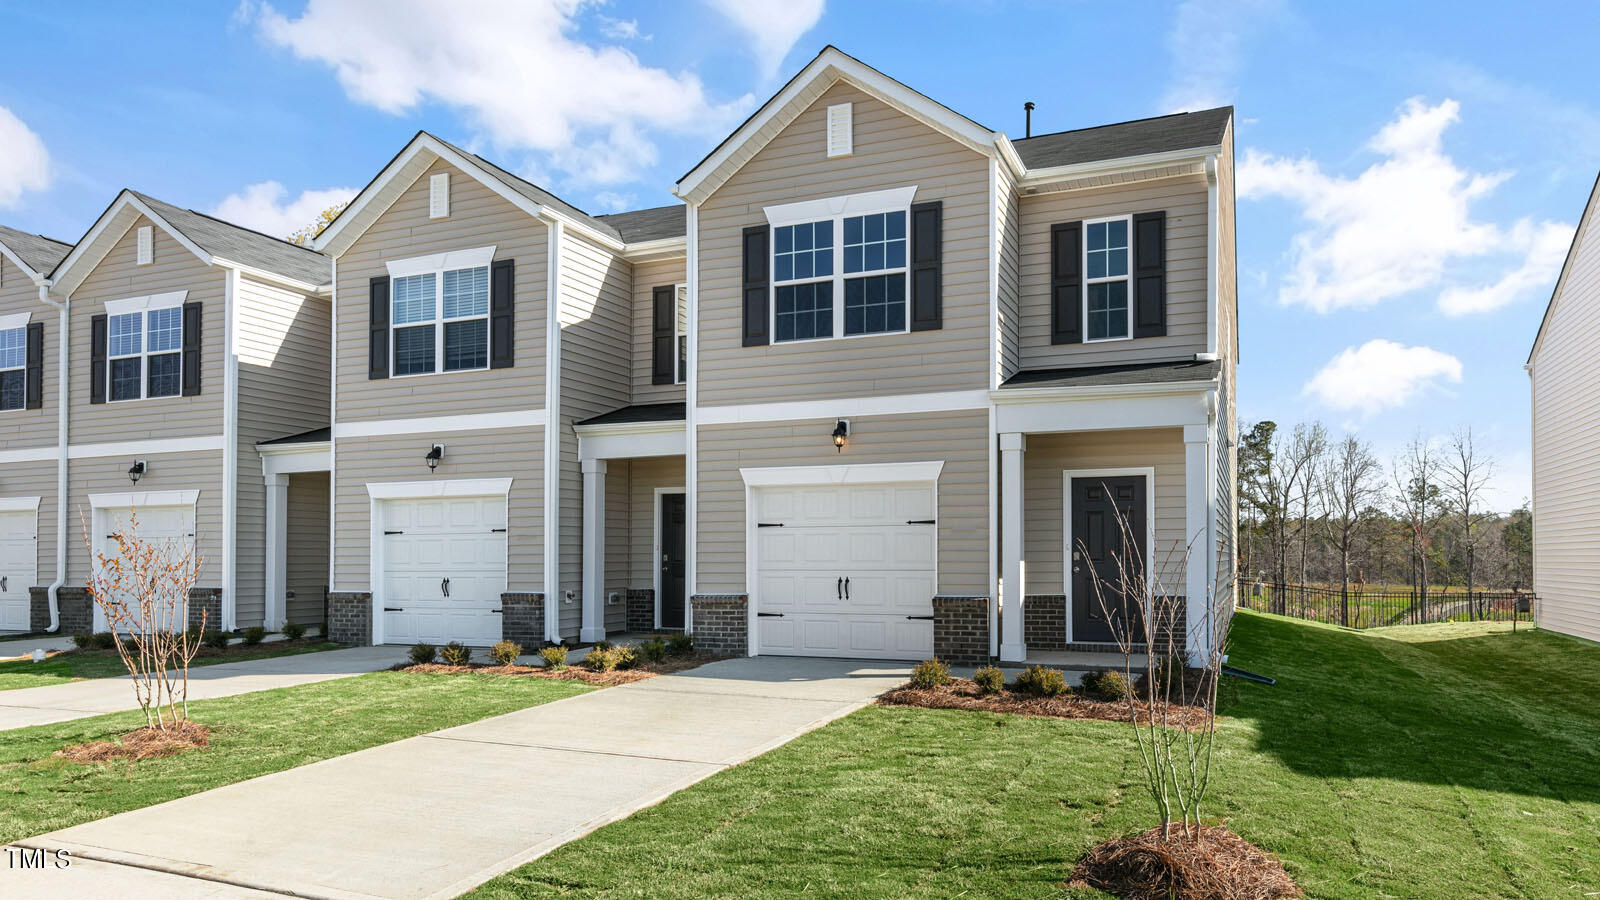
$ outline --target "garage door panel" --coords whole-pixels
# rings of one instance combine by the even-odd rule
[[[506,501],[504,497],[385,500],[382,511],[384,528],[384,640],[391,643],[444,643],[454,640],[483,647],[500,639],[501,631],[500,599],[506,588]]]
[[[29,589],[37,580],[36,512],[31,510],[0,513],[0,579],[0,630],[15,630],[26,631],[30,629],[30,606]]]
[[[101,508],[96,511],[101,533],[94,536],[94,551],[109,558],[117,555],[117,543],[106,536],[133,526],[135,518],[138,536],[142,541],[167,545],[186,544],[191,541],[194,531],[194,513],[192,507]],[[153,613],[152,627],[182,630],[186,625],[180,622],[180,600],[174,599],[157,603]],[[97,603],[94,610],[95,630],[106,630],[110,627]],[[137,621],[126,624],[125,628],[139,628]]]

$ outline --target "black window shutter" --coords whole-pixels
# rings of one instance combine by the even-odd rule
[[[1081,222],[1053,224],[1051,229],[1051,344],[1077,343],[1082,341]]]
[[[910,331],[938,330],[942,328],[942,200],[912,204],[910,230]]]
[[[1138,213],[1132,217],[1134,300],[1134,317],[1133,336],[1137,338],[1166,335],[1165,278],[1165,211]]]
[[[742,236],[743,346],[760,346],[770,344],[769,321],[769,228],[766,224],[745,228]]]
[[[369,286],[369,379],[386,379],[389,375],[389,336],[390,306],[389,302],[390,280],[387,276],[370,278]]]
[[[108,323],[106,314],[98,314],[91,317],[91,342],[90,365],[91,371],[90,400],[91,404],[102,404],[106,402],[107,374]]]
[[[491,270],[490,368],[494,369],[514,367],[514,261],[508,259],[493,262]],[[385,289],[385,301],[387,301],[387,289]]]
[[[195,396],[201,394],[202,380],[202,304],[198,302],[186,302],[182,309],[182,335],[181,342],[182,396]]]
[[[42,409],[43,383],[44,323],[30,323],[26,329],[25,409]]]
[[[676,378],[675,366],[678,358],[676,335],[676,285],[654,286],[652,294],[652,383],[656,385],[674,384]]]

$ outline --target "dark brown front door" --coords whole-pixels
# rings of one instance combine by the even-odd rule
[[[1120,633],[1127,635],[1126,628],[1141,607],[1136,595],[1144,580],[1147,522],[1147,486],[1145,476],[1126,476],[1073,478],[1071,484],[1072,533],[1069,559],[1073,609],[1072,639],[1076,642],[1111,642]],[[1135,577],[1139,584],[1129,583]]]
[[[661,542],[659,616],[661,628],[680,629],[684,627],[685,601],[686,514],[684,493],[662,494],[661,511]]]

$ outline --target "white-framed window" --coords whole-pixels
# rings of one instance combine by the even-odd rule
[[[1131,216],[1124,216],[1085,221],[1083,240],[1084,306],[1083,318],[1085,342],[1131,339],[1131,280],[1129,276],[1131,249]]]
[[[0,411],[24,410],[26,403],[26,326],[0,330]]]
[[[907,301],[908,207],[838,215],[822,219],[773,227],[773,334],[775,343],[907,332]]]
[[[485,369],[489,366],[490,271],[488,264],[458,268],[440,268],[430,272],[391,276],[393,375],[397,377]]]
[[[107,398],[112,401],[120,401],[179,396],[182,392],[182,305],[161,306],[124,312],[111,311],[108,303]]]
[[[674,384],[683,384],[687,381],[688,366],[687,343],[688,324],[687,307],[687,284],[676,284],[675,289],[675,308],[674,319],[676,356]]]

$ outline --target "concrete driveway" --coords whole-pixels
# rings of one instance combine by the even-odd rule
[[[325,651],[191,668],[188,695],[190,700],[207,699],[349,677],[385,669],[406,659],[407,648],[388,646]],[[53,723],[138,708],[127,676],[89,680],[39,687],[0,691],[0,731],[34,725]]]
[[[70,850],[75,858],[114,864],[30,876],[29,896],[117,896],[136,880],[161,874],[177,883],[201,880],[222,891],[198,896],[245,897],[264,892],[333,900],[451,897],[737,763],[745,761],[860,707],[907,677],[901,663],[759,658],[733,660],[556,702],[332,759],[19,842],[22,846]]]

